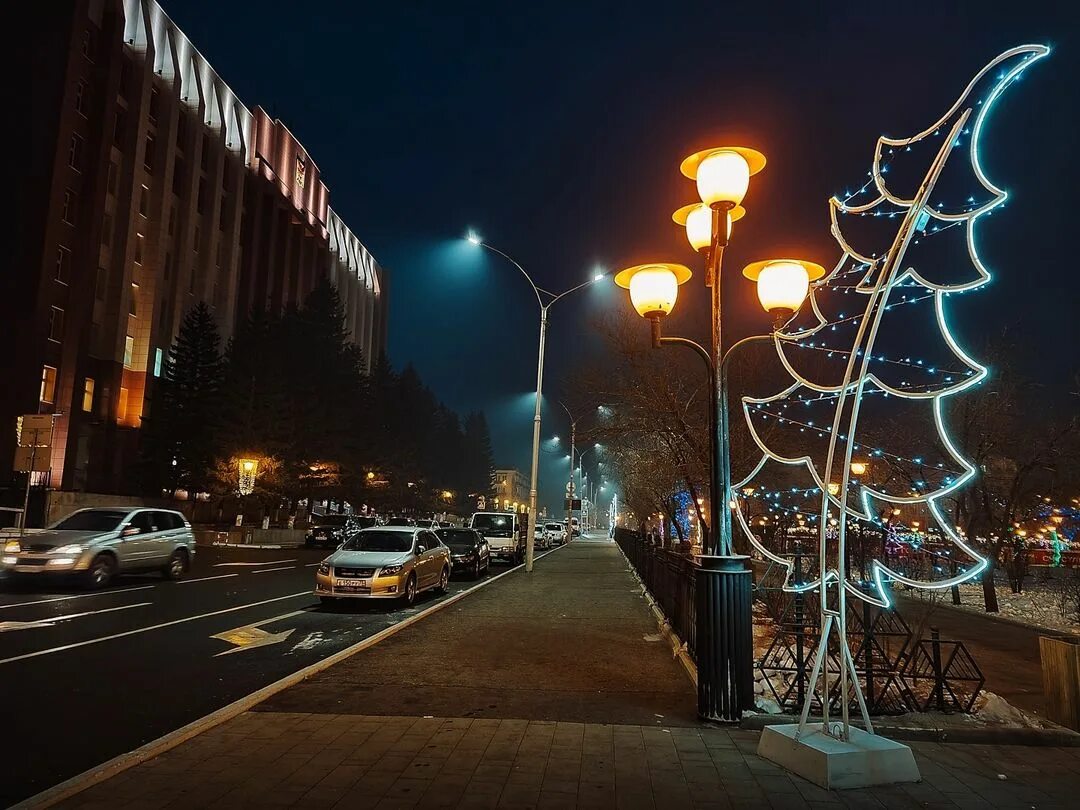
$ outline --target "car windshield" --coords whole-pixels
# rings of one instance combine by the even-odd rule
[[[371,530],[364,530],[353,535],[341,546],[344,551],[397,552],[403,553],[412,550],[413,534],[406,532]]]
[[[562,525],[555,523],[550,523],[546,525],[546,529],[552,531],[558,531],[562,530]]]
[[[438,536],[445,544],[453,549],[471,548],[475,545],[476,539],[476,535],[470,531],[458,529],[459,530],[441,530],[437,532]]]
[[[485,513],[474,515],[472,521],[472,528],[485,532],[499,532],[509,534],[513,528],[513,522],[514,516],[509,514],[497,514]]]
[[[128,511],[104,510],[84,510],[73,514],[55,524],[52,528],[58,530],[106,532],[116,530],[121,522],[127,515]]]
[[[415,521],[411,518],[397,517],[393,517],[386,521],[385,525],[390,526],[412,526],[416,525]]]

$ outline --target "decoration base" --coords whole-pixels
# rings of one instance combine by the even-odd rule
[[[798,724],[768,725],[763,730],[757,751],[758,755],[826,789],[848,789],[890,784],[921,781],[921,776],[910,747],[854,727],[850,728],[849,741],[838,740],[823,733],[820,728],[808,727],[797,740]]]

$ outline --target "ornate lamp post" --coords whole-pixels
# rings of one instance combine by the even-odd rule
[[[753,707],[751,596],[752,578],[747,556],[734,554],[731,517],[727,398],[727,369],[733,350],[749,342],[771,340],[771,335],[754,336],[737,342],[724,353],[721,340],[721,260],[732,231],[732,223],[746,214],[741,204],[751,177],[765,166],[765,157],[755,150],[738,147],[723,147],[696,153],[682,162],[681,173],[696,181],[702,202],[676,210],[673,221],[686,227],[688,242],[706,257],[706,286],[711,289],[712,339],[710,349],[683,337],[662,337],[661,320],[674,309],[679,289],[693,274],[685,265],[659,262],[629,267],[616,275],[615,283],[628,290],[636,312],[650,321],[654,346],[683,345],[693,349],[705,361],[710,383],[710,523],[697,575],[698,713],[703,719],[736,722],[744,709]],[[760,301],[779,326],[803,304],[810,282],[826,273],[820,265],[795,259],[775,259],[748,265],[743,275],[757,282]]]

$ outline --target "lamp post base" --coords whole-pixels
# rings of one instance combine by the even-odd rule
[[[705,721],[738,723],[743,710],[753,708],[752,576],[748,557],[741,555],[722,556],[702,555],[696,577],[696,652],[698,675],[698,715]]]

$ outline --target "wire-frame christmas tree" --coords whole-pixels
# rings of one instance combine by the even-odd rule
[[[857,192],[830,199],[832,233],[843,253],[832,272],[813,285],[807,324],[798,315],[774,336],[777,352],[794,383],[772,397],[742,399],[748,426],[763,455],[747,478],[733,485],[732,495],[749,497],[755,480],[768,461],[804,467],[815,484],[802,494],[814,493],[819,545],[817,572],[806,581],[791,582],[791,561],[764,546],[751,529],[741,508],[734,511],[747,538],[766,557],[788,568],[787,591],[819,590],[821,631],[798,733],[804,732],[819,680],[822,694],[830,694],[829,643],[835,636],[841,696],[854,693],[867,731],[874,733],[846,637],[846,595],[889,607],[889,580],[920,588],[946,588],[977,576],[987,564],[943,514],[938,501],[965,485],[976,472],[950,438],[942,411],[946,399],[980,382],[988,372],[959,346],[948,325],[946,297],[983,286],[991,277],[977,250],[976,223],[1006,201],[1007,194],[987,178],[980,163],[979,144],[989,112],[1004,90],[1050,50],[1043,45],[1025,45],[1006,51],[977,73],[955,103],[932,126],[906,139],[879,137],[866,183]],[[943,537],[971,561],[938,579],[923,578],[891,567],[884,554],[871,561],[866,579],[853,581],[848,572],[847,530],[854,520],[881,524],[879,517],[902,505],[919,505],[931,515]],[[893,308],[923,302],[933,307],[933,322],[950,358],[963,366],[957,370],[882,352],[882,334]],[[902,403],[929,407],[944,460],[929,470],[926,460],[906,448],[918,440],[910,436],[899,446],[882,447],[860,417],[868,401],[886,411]],[[930,262],[914,247],[946,233],[961,234],[967,261]],[[875,458],[897,469],[906,465],[917,473],[875,482],[854,474]],[[823,701],[823,733],[847,740],[849,727],[848,699],[841,699],[842,725],[830,726],[828,701]],[[861,221],[884,226],[875,249],[873,238],[855,239],[849,233]],[[946,172],[966,183],[963,195],[950,197],[944,193]],[[909,193],[900,189],[897,169],[917,165]],[[836,301],[852,292],[858,300],[854,315],[837,311]],[[825,418],[816,422],[808,415],[813,408],[825,409]],[[905,377],[914,371],[922,375],[915,383]],[[910,330],[905,346],[915,341],[916,330]],[[782,447],[785,435],[794,442]],[[770,420],[770,432],[761,423]]]

